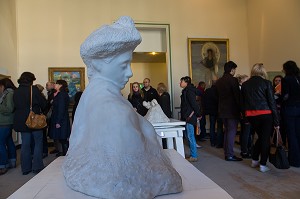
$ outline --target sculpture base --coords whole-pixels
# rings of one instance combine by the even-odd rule
[[[78,199],[92,199],[95,197],[88,196],[78,192],[72,190],[67,186],[61,169],[64,157],[60,157],[55,160],[47,167],[41,172],[34,177],[9,197],[9,199],[18,199],[25,198],[30,199],[36,198],[45,199],[52,198],[63,199],[67,198]],[[174,199],[199,198],[201,195],[201,198],[212,198],[216,199],[220,198],[224,198],[228,199],[232,197],[219,186],[198,170],[191,164],[187,161],[178,153],[172,149],[166,149],[165,152],[170,159],[174,167],[182,178],[183,186],[183,192],[176,194],[164,195],[155,198],[162,199]]]

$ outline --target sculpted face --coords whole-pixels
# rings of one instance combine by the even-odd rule
[[[100,75],[114,82],[120,89],[124,88],[130,77],[132,77],[132,71],[130,65],[132,58],[132,51],[128,51],[121,54],[115,56],[109,63],[105,63],[102,59],[96,59],[92,60],[92,65],[93,63],[94,67],[99,69]]]

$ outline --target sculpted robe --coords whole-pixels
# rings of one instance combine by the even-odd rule
[[[135,112],[130,103],[121,94],[120,90],[114,83],[109,80],[97,77],[92,79],[83,94],[78,105],[72,130],[69,149],[63,165],[63,172],[68,186],[75,190],[85,194],[101,198],[114,198],[118,199],[125,198],[136,199],[153,198],[158,195],[181,192],[182,188],[181,178],[177,172],[172,166],[168,158],[163,151],[157,140],[155,131],[152,125],[144,118]]]

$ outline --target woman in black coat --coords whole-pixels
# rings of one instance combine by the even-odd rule
[[[282,80],[282,98],[283,96],[282,109],[284,122],[288,139],[288,157],[290,166],[296,167],[300,167],[300,70],[297,65],[294,61],[288,61],[283,64],[283,70],[286,76]]]
[[[15,107],[14,122],[13,127],[16,132],[21,132],[22,143],[21,150],[21,166],[23,175],[28,175],[31,171],[36,174],[44,168],[42,157],[43,137],[43,129],[29,129],[25,123],[30,111],[30,88],[32,86],[32,107],[33,112],[38,113],[42,113],[45,108],[47,103],[46,100],[36,86],[33,86],[32,85],[34,80],[36,79],[33,73],[27,72],[23,72],[18,80],[19,86],[14,93],[13,99]],[[34,141],[33,158],[31,155],[31,148],[32,136]]]
[[[49,137],[55,140],[59,140],[62,146],[62,152],[57,153],[56,155],[57,157],[63,155],[65,155],[68,149],[69,144],[68,139],[70,135],[71,131],[69,115],[68,110],[69,104],[68,85],[66,81],[64,80],[57,80],[55,86],[55,90],[56,88],[57,92],[53,100],[53,107],[50,124]]]
[[[128,100],[132,105],[133,107],[140,115],[145,116],[147,112],[147,109],[143,106],[144,96],[143,92],[142,91],[139,86],[139,84],[138,82],[134,82],[132,85],[131,91],[129,95],[128,96]]]

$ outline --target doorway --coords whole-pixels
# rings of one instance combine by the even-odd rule
[[[136,27],[139,31],[142,37],[142,41],[140,45],[136,48],[133,54],[133,59],[131,65],[133,75],[122,91],[123,96],[127,99],[130,92],[130,83],[137,82],[142,83],[144,78],[148,78],[152,81],[150,83],[153,88],[157,88],[158,83],[162,82],[168,87],[168,91],[171,97],[171,107],[173,110],[173,104],[172,73],[171,69],[170,46],[170,24],[160,24],[136,23]]]

